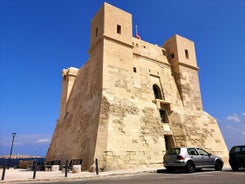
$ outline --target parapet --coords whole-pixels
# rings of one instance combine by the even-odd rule
[[[63,69],[62,71],[62,75],[63,79],[65,79],[70,76],[76,77],[79,70],[79,69],[72,67],[71,67],[67,69]]]

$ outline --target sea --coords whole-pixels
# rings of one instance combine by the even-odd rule
[[[42,165],[44,162],[45,158],[43,157],[39,157],[35,158],[31,157],[29,158],[11,158],[10,161],[7,161],[10,159],[6,158],[0,158],[0,168],[3,168],[6,163],[6,167],[9,162],[9,166],[9,167],[13,167],[17,168],[19,165],[19,161],[22,160],[28,160],[35,161],[33,160],[37,161],[38,166],[39,165]]]

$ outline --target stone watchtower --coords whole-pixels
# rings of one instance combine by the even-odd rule
[[[132,18],[131,14],[105,3],[91,21],[89,60],[80,69],[72,68],[64,69],[63,74],[60,114],[47,155],[45,160],[54,160],[58,159],[63,161],[73,159],[83,159],[83,169],[92,170],[95,158],[99,160],[100,170],[162,166],[162,158],[168,147],[177,146],[196,146],[204,148],[227,159],[228,153],[224,140],[215,119],[203,111],[201,99],[195,50],[193,42],[178,35],[174,35],[160,47],[132,37]]]

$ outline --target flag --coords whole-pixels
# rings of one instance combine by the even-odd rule
[[[137,39],[141,39],[140,34],[139,36],[138,32],[136,32],[136,37]]]

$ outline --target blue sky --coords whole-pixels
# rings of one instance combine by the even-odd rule
[[[104,1],[99,0],[0,0],[0,91],[0,155],[9,154],[12,137],[12,132],[16,132],[13,153],[18,154],[45,155],[47,151],[59,114],[59,108],[61,89],[61,72],[63,68],[67,68],[71,66],[79,68],[87,61],[88,57],[90,25],[90,21]],[[161,45],[174,34],[178,34],[195,42],[201,91],[204,109],[217,119],[228,148],[237,144],[245,144],[245,71],[245,0],[143,0],[139,1],[127,0],[108,0],[107,2],[132,14],[134,25],[138,24],[138,30],[142,39],[151,43]]]

